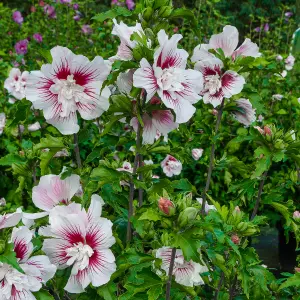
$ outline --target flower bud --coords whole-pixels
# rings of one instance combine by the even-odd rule
[[[200,158],[203,154],[203,149],[199,148],[199,149],[196,148],[192,150],[192,156],[194,160],[199,160]]]
[[[239,207],[240,206],[236,206],[234,210],[235,212],[240,213],[241,211]]]
[[[240,242],[240,237],[239,239],[238,235],[234,234],[231,236],[231,240],[234,244],[238,245]]]
[[[300,273],[300,267],[295,267],[295,273]]]
[[[300,211],[295,211],[293,214],[293,218],[298,221],[300,221]]]
[[[166,198],[161,197],[158,202],[158,206],[160,211],[164,214],[168,216],[171,216],[175,214],[175,206],[173,202]]]
[[[0,206],[2,207],[6,205],[6,201],[5,198],[1,198],[0,201]]]
[[[178,220],[179,226],[182,227],[186,226],[189,222],[194,220],[196,218],[198,211],[196,208],[192,207],[188,207],[185,209],[180,214]]]
[[[272,131],[271,130],[268,126],[264,126],[264,134],[270,136],[272,135]]]

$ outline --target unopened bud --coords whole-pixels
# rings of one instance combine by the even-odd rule
[[[185,210],[181,212],[178,219],[179,226],[182,227],[186,226],[189,222],[194,220],[196,218],[198,211],[196,208],[192,207],[188,207],[184,209]]]
[[[295,271],[296,273],[300,273],[300,267],[295,267]]]
[[[268,126],[264,126],[264,131],[265,135],[271,136],[272,135],[272,131],[271,130]]]
[[[6,201],[5,198],[1,198],[0,201],[0,206],[2,207],[6,205]]]
[[[293,214],[293,218],[296,220],[300,220],[300,211],[295,211]]]
[[[192,156],[194,160],[199,160],[203,153],[203,149],[199,148],[196,148],[192,150]]]
[[[234,244],[238,245],[240,242],[240,237],[239,239],[238,235],[234,234],[231,236],[231,240]]]
[[[175,214],[175,206],[173,202],[166,198],[161,197],[158,202],[158,206],[160,211],[164,214],[168,216],[171,216]]]

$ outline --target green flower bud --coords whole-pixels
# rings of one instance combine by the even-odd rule
[[[153,16],[153,9],[151,7],[147,7],[147,8],[143,10],[142,16],[144,20],[149,21]]]
[[[196,218],[198,211],[196,208],[192,207],[189,207],[180,213],[178,220],[178,223],[180,227],[182,227],[186,226],[189,222],[194,220]]]
[[[174,9],[170,6],[162,6],[159,10],[158,14],[160,18],[161,17],[162,18],[166,18],[170,16],[173,10]]]

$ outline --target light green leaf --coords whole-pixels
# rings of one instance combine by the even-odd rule
[[[0,165],[5,166],[10,166],[15,163],[16,164],[24,164],[26,163],[26,159],[25,158],[15,154],[7,154],[7,155],[1,158],[0,161]]]
[[[153,221],[157,221],[161,220],[161,216],[158,211],[159,210],[155,210],[151,208],[147,209],[139,218],[139,220],[146,220]]]

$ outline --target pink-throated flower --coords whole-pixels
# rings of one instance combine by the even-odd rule
[[[4,88],[15,98],[19,100],[23,99],[25,96],[25,89],[27,81],[29,76],[29,72],[24,70],[23,74],[18,68],[12,68],[9,74],[9,77],[5,80],[4,84]]]
[[[100,93],[102,84],[109,74],[111,67],[104,61],[102,57],[97,56],[93,61],[89,61],[84,55],[75,55],[72,51],[67,48],[57,46],[50,51],[53,59],[52,64],[47,64],[42,66],[40,71],[31,72],[28,79],[28,83],[25,90],[26,98],[33,103],[34,108],[43,110],[46,121],[54,126],[63,134],[72,134],[79,131],[79,126],[77,123],[77,116],[76,112],[78,111],[82,118],[86,120],[91,120],[98,117],[109,108],[109,101],[110,91],[107,86]]]
[[[175,175],[179,175],[181,173],[182,169],[182,165],[180,161],[179,161],[174,157],[170,155],[167,155],[165,159],[161,162],[161,166],[163,170],[163,172],[167,175],[165,176],[171,177]]]
[[[17,11],[13,12],[13,13],[12,17],[14,21],[15,22],[20,25],[22,24],[24,20],[20,11]]]
[[[20,55],[25,55],[27,53],[28,49],[28,40],[26,39],[22,40],[21,40],[16,43],[14,48],[15,48],[16,53]]]
[[[192,156],[194,160],[199,160],[203,154],[203,149],[199,148],[194,148],[196,149],[192,149]]]

